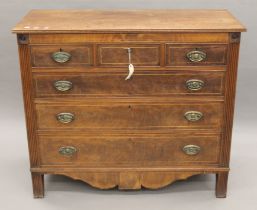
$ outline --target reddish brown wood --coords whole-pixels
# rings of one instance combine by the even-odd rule
[[[60,34],[49,33],[47,34],[30,34],[30,43],[33,44],[60,44],[60,43],[64,44],[69,43],[74,44],[74,43],[78,44],[91,42],[98,43],[115,43],[130,42],[151,43],[156,42],[156,43],[160,42],[164,43],[168,42],[173,43],[221,43],[226,44],[229,39],[228,33],[201,33],[197,32],[193,33],[192,32],[182,33],[176,33],[178,32],[170,33],[161,33],[155,32],[149,33],[141,32],[139,33],[101,33],[79,34],[70,33]]]
[[[127,75],[127,70],[122,73],[97,73],[93,72],[83,73],[40,73],[34,74],[34,87],[37,97],[90,97],[94,96],[96,97],[103,96],[136,97],[163,96],[170,97],[176,95],[223,95],[224,79],[225,72],[212,72],[206,71],[190,73],[182,71],[175,71],[167,73],[160,71],[159,72],[147,71],[138,73],[136,72],[130,80],[124,82],[124,79]],[[66,92],[59,91],[55,88],[54,83],[61,80],[72,82],[72,88]],[[204,82],[204,86],[199,90],[189,90],[186,85],[186,82],[192,79],[197,79]]]
[[[146,10],[126,10],[121,10],[33,10],[26,16],[23,19],[13,30],[13,32],[26,33],[26,32],[35,33],[68,33],[117,32],[129,33],[144,32],[192,32],[237,32],[246,31],[245,27],[226,10],[187,9],[181,10],[176,9]]]
[[[32,172],[31,174],[32,178],[33,191],[34,197],[35,198],[43,198],[44,196],[44,174]]]
[[[159,66],[160,64],[160,46],[151,44],[146,45],[140,44],[142,45],[136,44],[138,45],[132,44],[127,44],[123,43],[125,44],[117,44],[113,45],[109,44],[101,45],[98,46],[98,64],[101,66],[125,66],[127,67],[129,63],[128,48],[132,49],[131,50],[131,62],[136,66]]]
[[[159,136],[142,135],[135,137],[126,135],[114,136],[101,136],[103,137],[91,136],[87,137],[83,136],[76,137],[59,135],[51,136],[39,136],[40,148],[40,154],[42,162],[42,165],[54,166],[63,165],[61,166],[82,167],[138,167],[142,166],[147,167],[169,167],[181,165],[193,166],[204,164],[217,164],[218,162],[220,137],[216,135],[196,135],[192,136],[185,134],[186,135],[169,136],[169,135],[158,137]],[[191,144],[199,146],[201,150],[198,155],[188,155],[183,152],[183,147]],[[71,156],[60,155],[58,152],[62,146],[72,146],[78,150]]]
[[[86,182],[95,187],[105,189],[116,187],[120,189],[139,189],[143,186],[154,190],[174,182],[198,174],[212,173],[217,174],[216,187],[216,197],[226,197],[233,117],[238,55],[239,51],[240,33],[246,29],[226,11],[187,10],[175,11],[171,10],[145,11],[118,11],[110,15],[110,11],[33,11],[12,31],[17,32],[27,129],[34,197],[44,197],[44,174],[60,174]],[[207,56],[206,60],[196,63],[190,62],[186,56],[190,50],[203,50]],[[189,91],[185,84],[188,79],[199,79],[204,81],[205,85],[200,91]],[[71,54],[71,60],[61,64],[53,60],[52,53],[62,50]],[[70,80],[73,84],[72,89],[66,92],[58,92],[53,83],[59,80]],[[128,72],[128,47],[132,48],[132,62],[135,66],[135,73],[129,81],[124,80]],[[55,116],[61,112],[69,112],[75,115],[75,120],[67,124],[60,123]],[[199,111],[203,113],[203,118],[195,122],[188,122],[183,115],[188,111]],[[183,150],[184,145],[198,145],[201,149],[197,155],[186,155]],[[75,153],[69,156],[60,153],[60,148],[70,146],[77,148]],[[121,21],[113,23],[113,17]]]
[[[186,129],[209,129],[220,130],[223,122],[222,121],[223,113],[222,111],[223,107],[222,103],[208,103],[204,102],[196,103],[191,102],[182,104],[178,103],[174,103],[140,102],[136,104],[128,101],[124,101],[119,103],[110,102],[112,103],[105,102],[105,104],[87,105],[82,104],[78,105],[72,105],[72,103],[66,103],[49,105],[43,104],[37,104],[37,122],[39,130],[68,129],[89,129],[110,130],[145,130],[169,128]],[[185,113],[189,111],[199,111],[204,115],[199,121],[191,122],[185,119]],[[74,116],[74,120],[67,124],[59,122],[55,116],[60,113],[72,113]]]
[[[229,168],[220,167],[213,165],[206,165],[202,164],[204,165],[192,166],[194,165],[188,166],[183,166],[161,167],[118,167],[120,168],[114,167],[93,167],[87,168],[89,167],[81,167],[79,168],[58,166],[52,167],[54,166],[46,166],[39,168],[31,168],[32,172],[48,174],[58,174],[62,172],[68,173],[73,172],[84,174],[86,174],[90,172],[117,172],[132,171],[145,172],[143,171],[150,172],[200,172],[206,174],[215,174],[219,172],[228,172]]]
[[[20,43],[18,38],[19,55],[20,61],[20,68],[22,83],[23,89],[23,93],[24,105],[26,121],[27,133],[28,142],[30,158],[30,163],[31,167],[35,167],[39,166],[39,162],[38,145],[36,131],[36,126],[35,121],[36,123],[35,105],[33,101],[34,97],[33,85],[32,80],[32,74],[30,70],[31,65],[30,60],[30,52],[29,47],[27,43],[23,44],[24,42]]]
[[[72,172],[55,172],[55,174],[59,174],[64,175],[76,180],[80,180],[85,182],[94,187],[101,189],[111,189],[117,187],[121,190],[132,190],[130,189],[137,190],[142,188],[153,189],[158,189],[166,186],[178,180],[184,180],[190,177],[201,173],[199,171],[185,172],[162,172],[154,171],[156,172],[142,171],[134,171],[112,172],[95,172],[79,173],[74,171]]]
[[[53,45],[49,46],[41,45],[43,46],[38,45],[34,46],[32,44],[31,48],[32,66],[35,67],[54,67],[58,68],[73,67],[84,66],[88,66],[92,64],[92,46],[90,45],[84,46],[86,45],[80,46],[81,45],[76,46],[72,45],[73,46],[67,45]],[[70,53],[71,57],[71,59],[65,63],[59,63],[53,60],[52,55],[54,53],[61,51],[69,53]]]
[[[221,164],[226,167],[229,167],[230,152],[231,146],[232,131],[233,123],[234,107],[235,101],[236,85],[237,75],[238,59],[239,53],[240,39],[240,35],[235,37],[235,40],[233,37],[233,32],[229,35],[231,36],[231,40],[229,45],[228,58],[229,63],[228,65],[228,69],[226,73],[226,79],[225,84],[226,82],[225,93],[225,98],[224,111],[227,115],[224,115],[224,129],[222,141],[222,147],[221,160]]]
[[[184,65],[198,65],[196,66],[205,65],[226,65],[227,49],[227,45],[221,45],[223,44],[218,45],[212,44],[204,44],[206,45],[198,44],[193,44],[195,45],[190,44],[184,45],[180,45],[168,44],[167,47],[167,54],[166,52],[167,58],[167,65],[183,66]],[[196,63],[192,62],[186,57],[187,53],[194,50],[198,50],[202,51],[206,53],[206,59],[200,62],[196,62]]]
[[[130,172],[127,171],[119,173],[119,183],[118,185],[119,189],[123,190],[130,189],[140,189],[141,187],[141,174],[137,172]]]
[[[225,198],[227,194],[227,186],[228,176],[228,172],[220,172],[216,174],[216,197],[219,198]]]

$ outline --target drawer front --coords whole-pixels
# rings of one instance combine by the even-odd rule
[[[126,44],[101,44],[103,45],[98,45],[98,65],[103,66],[127,66],[129,63],[129,55],[130,53],[131,57],[131,63],[136,66],[159,66],[160,64],[160,46],[156,44]],[[129,53],[128,51],[129,48],[132,51]]]
[[[227,45],[226,45],[218,44],[220,45],[207,44],[201,45],[203,44],[194,44],[196,45],[186,44],[176,45],[172,44],[168,44],[166,47],[166,62],[168,66],[173,66],[194,65],[225,65],[226,63],[227,51]]]
[[[215,103],[190,103],[188,102],[183,104],[157,103],[149,103],[139,102],[141,103],[130,102],[122,103],[114,102],[85,105],[86,103],[84,102],[79,105],[62,104],[56,105],[37,104],[36,108],[37,112],[38,126],[39,129],[82,129],[86,128],[91,129],[119,129],[126,130],[131,129],[135,130],[144,129],[178,128],[183,129],[220,129],[223,115],[222,103],[217,102]]]
[[[80,96],[99,96],[103,95],[112,96],[143,96],[166,95],[182,94],[197,95],[223,94],[223,88],[224,72],[198,73],[181,73],[177,72],[161,74],[159,73],[148,72],[144,73],[135,73],[130,80],[125,80],[126,74],[108,73],[100,73],[92,74],[94,73],[67,74],[69,73],[61,74],[60,73],[54,74],[34,74],[34,80],[36,95],[38,97],[73,96],[71,97]]]
[[[32,66],[35,67],[59,67],[63,68],[65,67],[88,66],[92,64],[92,46],[90,45],[82,45],[74,46],[66,45],[62,45],[40,46],[36,45],[31,47]]]
[[[214,164],[218,162],[219,150],[219,136],[199,136],[195,135],[190,137],[185,137],[182,135],[179,136],[153,137],[154,136],[133,137],[135,136],[127,137],[116,136],[96,137],[81,136],[79,137],[69,136],[39,136],[41,160],[43,165],[70,165],[71,167],[82,166],[91,166],[95,167],[102,166],[106,167],[131,166],[147,166],[151,167],[156,166],[169,166],[181,164],[190,165],[202,163],[209,164]]]

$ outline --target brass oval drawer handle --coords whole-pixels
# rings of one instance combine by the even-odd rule
[[[205,60],[207,56],[205,52],[198,50],[194,50],[189,52],[188,52],[186,56],[187,56],[188,59],[192,62],[200,62]]]
[[[71,56],[71,54],[67,52],[61,51],[57,52],[54,52],[52,55],[53,60],[57,62],[58,63],[64,63],[70,60]]]
[[[72,89],[73,85],[72,82],[63,80],[58,80],[60,81],[56,81],[54,84],[55,89],[59,91],[64,92]]]
[[[56,115],[57,120],[62,123],[71,123],[75,118],[74,114],[70,113],[60,113]]]
[[[77,150],[75,147],[71,146],[62,146],[64,147],[60,147],[59,150],[59,154],[66,156],[71,156],[78,151]]]
[[[188,155],[195,155],[200,154],[198,153],[202,150],[201,149],[199,146],[195,145],[187,145],[183,147],[183,152]]]
[[[187,120],[192,122],[197,121],[198,121],[203,117],[203,113],[202,113],[198,111],[189,111],[185,113],[184,116]]]
[[[191,79],[186,81],[186,85],[187,89],[194,91],[197,91],[203,88],[205,84],[204,81],[197,79]]]

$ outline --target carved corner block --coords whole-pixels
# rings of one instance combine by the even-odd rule
[[[29,35],[27,34],[18,34],[17,36],[17,40],[18,44],[28,44],[29,42]]]
[[[240,43],[241,35],[241,33],[239,32],[232,32],[234,33],[230,33],[230,43]]]

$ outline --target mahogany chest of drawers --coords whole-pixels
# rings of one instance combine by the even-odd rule
[[[44,197],[44,174],[59,174],[83,181],[97,188],[106,189],[117,187],[121,189],[138,189],[142,187],[156,189],[166,186],[175,181],[185,179],[194,175],[211,173],[216,175],[216,197],[226,197],[234,104],[240,35],[245,29],[227,10],[51,10],[33,10],[12,30],[17,34],[26,118],[33,189],[35,197]]]

